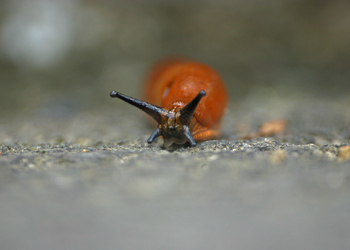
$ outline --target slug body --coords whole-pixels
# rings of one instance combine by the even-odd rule
[[[175,143],[180,145],[189,142],[191,146],[195,146],[197,141],[200,141],[217,138],[221,133],[220,129],[221,119],[227,106],[227,94],[223,82],[217,72],[207,65],[198,62],[180,59],[167,59],[156,64],[147,79],[144,89],[144,102],[124,95],[114,91],[111,92],[111,97],[117,97],[139,108],[151,116],[158,124],[157,128],[147,141],[150,143],[159,136],[162,136],[164,140],[164,146],[168,147]]]

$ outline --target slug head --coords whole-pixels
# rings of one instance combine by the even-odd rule
[[[152,134],[146,142],[151,143],[159,136],[163,136],[164,140],[164,147],[170,147],[174,143],[181,145],[188,141],[191,146],[195,146],[196,143],[192,136],[189,126],[191,122],[196,108],[200,101],[206,94],[205,90],[201,90],[194,99],[185,106],[184,107],[176,106],[169,110],[167,110],[149,103],[127,96],[115,91],[110,92],[110,96],[118,98],[140,109],[145,112],[153,118],[158,124],[157,128]]]

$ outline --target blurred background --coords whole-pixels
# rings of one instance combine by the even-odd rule
[[[227,84],[231,97],[231,105],[235,105],[252,92],[260,93],[277,89],[287,95],[292,91],[319,98],[349,98],[350,62],[350,2],[346,0],[267,0],[262,2],[254,0],[225,0],[187,1],[141,0],[137,1],[109,0],[13,0],[0,2],[0,120],[21,114],[38,114],[46,116],[67,117],[83,110],[106,109],[115,109],[120,102],[109,98],[110,90],[117,90],[132,96],[140,97],[140,87],[145,73],[152,62],[166,55],[183,55],[210,64],[221,73]]]

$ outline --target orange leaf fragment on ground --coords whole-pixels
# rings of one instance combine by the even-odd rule
[[[280,120],[276,120],[270,121],[263,123],[258,132],[258,135],[261,136],[269,136],[283,133],[285,130],[287,123],[287,121],[282,119]]]
[[[253,139],[259,137],[263,137],[281,134],[284,132],[287,125],[287,121],[283,119],[279,119],[281,120],[274,120],[263,123],[258,132],[249,134],[244,136],[241,136],[240,139],[245,140]]]

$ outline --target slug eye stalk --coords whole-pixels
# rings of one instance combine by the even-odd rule
[[[207,93],[203,90],[201,90],[194,99],[190,102],[184,107],[180,110],[180,118],[182,123],[185,124],[189,124],[191,121],[193,117],[193,115],[200,101],[206,94]]]
[[[168,111],[162,108],[146,102],[144,101],[139,100],[135,98],[127,96],[123,94],[116,91],[112,91],[110,94],[111,97],[119,98],[120,99],[140,109],[152,117],[156,122],[160,123],[161,121],[161,117],[167,115]]]

